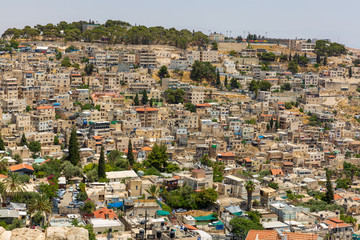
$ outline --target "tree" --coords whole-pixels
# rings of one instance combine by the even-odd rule
[[[79,164],[80,160],[80,147],[78,141],[77,133],[76,128],[77,127],[73,126],[71,132],[68,149],[68,157],[67,159],[75,166]]]
[[[70,178],[83,176],[82,175],[82,169],[76,165],[74,165],[70,162],[69,161],[65,161],[62,166],[63,172],[66,178]]]
[[[20,174],[18,173],[11,172],[7,175],[9,176],[3,180],[3,188],[5,191],[5,196],[7,197],[11,196],[12,197],[16,196],[24,192],[25,186]]]
[[[81,211],[82,211],[88,214],[91,214],[96,208],[95,204],[90,200],[86,200],[88,201],[85,201],[84,205],[81,209]]]
[[[138,93],[136,93],[134,101],[134,105],[137,106],[139,106],[140,105]]]
[[[61,66],[66,67],[71,67],[72,64],[71,63],[69,57],[65,57],[61,62]]]
[[[148,99],[147,93],[145,89],[143,92],[142,100],[141,101],[143,105],[147,104],[149,100]]]
[[[196,106],[194,104],[190,103],[186,103],[185,105],[185,109],[191,112],[196,112]]]
[[[23,134],[19,145],[22,146],[23,146],[27,145],[27,140],[24,133]]]
[[[13,157],[13,158],[16,162],[18,164],[22,163],[23,161],[20,155],[19,154],[15,154]]]
[[[287,110],[292,109],[292,104],[290,102],[286,102],[285,105],[285,107]]]
[[[167,78],[169,78],[170,77],[167,67],[163,65],[159,70],[157,75],[158,75],[160,79]]]
[[[166,100],[167,103],[172,104],[176,104],[183,103],[184,101],[183,96],[185,95],[185,91],[182,89],[177,89],[175,90],[169,89],[164,92],[164,96]]]
[[[230,82],[230,84],[231,88],[235,89],[240,87],[240,85],[236,79],[234,78],[232,78]]]
[[[216,79],[216,86],[220,86],[221,83],[219,70],[217,70]]]
[[[321,63],[321,58],[319,54],[316,54],[316,63],[319,64]]]
[[[105,164],[104,148],[102,145],[101,149],[99,162],[98,167],[98,179],[106,179]]]
[[[247,210],[249,211],[251,210],[252,194],[255,189],[255,185],[253,181],[247,181],[245,185],[245,188],[247,192]]]
[[[198,209],[204,209],[208,208],[213,204],[214,204],[218,197],[218,193],[212,188],[207,188],[209,189],[202,188],[196,195],[195,199],[195,203]]]
[[[60,143],[59,139],[57,135],[54,136],[53,144],[56,145],[60,145]]]
[[[201,82],[204,80],[211,83],[214,83],[216,78],[216,67],[211,64],[212,63],[206,62],[201,62],[196,60],[192,66],[192,69],[190,73],[190,78],[193,80],[197,82]]]
[[[92,63],[88,64],[86,64],[84,69],[85,73],[89,76],[93,73],[94,69],[94,64]]]
[[[214,41],[213,43],[212,41],[212,50],[218,50],[218,43]]]
[[[330,172],[327,168],[326,171],[326,189],[325,196],[324,194],[323,200],[329,204],[334,200],[334,192],[332,187],[332,183],[330,179]]]
[[[279,187],[278,183],[273,182],[269,182],[268,185],[268,187],[272,188],[276,190],[280,189],[279,188]]]
[[[292,72],[293,74],[297,73],[299,68],[297,62],[295,60],[291,60],[288,64],[288,70]]]
[[[224,86],[227,87],[228,83],[228,79],[226,74],[224,82]]]
[[[57,50],[56,48],[56,55],[55,56],[56,60],[60,60],[62,57],[62,53],[58,51]]]
[[[263,228],[261,223],[252,221],[252,220],[242,217],[237,217],[230,220],[231,230],[231,232],[234,234],[240,235],[241,237],[241,239],[245,239],[247,235],[250,230],[262,230]]]
[[[167,165],[168,156],[167,152],[167,148],[165,144],[160,145],[156,144],[153,147],[152,151],[149,154],[145,162],[145,166],[149,168],[152,167],[153,167],[160,171],[164,171]]]
[[[349,78],[352,78],[352,67],[349,67]]]
[[[156,199],[157,195],[159,194],[159,190],[157,186],[155,185],[151,185],[146,189],[145,189],[147,193],[151,196],[152,199]]]
[[[353,164],[346,162],[343,163],[343,168],[346,175],[350,177],[351,181],[351,185],[353,182],[355,174],[359,172],[359,168],[358,168]]]
[[[135,163],[135,158],[133,152],[132,144],[131,139],[129,139],[128,146],[128,148],[127,159],[130,165],[133,166]]]
[[[291,84],[289,83],[285,83],[281,86],[281,90],[286,91],[290,91],[291,89]]]
[[[120,157],[123,155],[122,152],[121,152],[117,150],[112,150],[107,156],[108,163],[109,162],[114,162]]]
[[[0,136],[0,149],[1,151],[5,151],[5,145],[1,135]]]
[[[39,212],[44,215],[43,223],[43,227],[47,221],[48,217],[47,217],[51,212],[52,205],[49,198],[44,194],[38,194],[30,203],[28,209],[31,216],[34,213]]]
[[[323,65],[326,66],[327,64],[327,56],[325,55],[323,59]]]
[[[28,144],[28,146],[29,150],[35,154],[41,151],[41,143],[38,141],[30,141]]]

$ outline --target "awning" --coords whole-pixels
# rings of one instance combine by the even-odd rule
[[[157,210],[156,213],[158,216],[166,216],[170,215],[170,213],[166,211],[162,210]]]
[[[108,207],[111,208],[122,208],[123,204],[122,200],[121,202],[111,203],[108,204]]]
[[[205,221],[216,220],[217,218],[212,215],[214,214],[212,214],[205,216],[195,217],[193,218],[197,221]]]

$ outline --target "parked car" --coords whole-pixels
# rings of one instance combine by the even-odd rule
[[[178,208],[180,209],[176,209],[177,214],[178,213],[182,213],[187,212],[187,210],[182,208]]]

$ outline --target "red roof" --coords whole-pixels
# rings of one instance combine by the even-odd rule
[[[124,153],[128,153],[128,149],[127,148],[124,152]],[[137,151],[135,150],[133,150],[133,153],[137,153]]]
[[[10,166],[10,171],[12,172],[17,171],[23,169],[27,169],[33,171],[34,171],[33,167],[27,164],[21,163],[23,164],[19,164],[12,166]]]
[[[180,176],[175,176],[172,178],[179,180],[181,179]]]
[[[53,107],[51,106],[40,106],[36,108],[39,110],[46,109],[53,109]]]
[[[153,149],[147,146],[146,146],[142,148],[142,150],[147,151],[151,151]]]
[[[281,240],[282,238],[277,231],[273,230],[250,230],[247,235],[246,240]],[[286,238],[286,239],[291,240],[315,240],[318,238],[318,234],[306,233],[300,233],[286,232],[282,232]]]
[[[271,169],[271,171],[272,175],[276,176],[277,175],[283,175],[283,171],[280,169]]]
[[[149,107],[144,107],[146,108],[136,108],[135,111],[140,112],[153,112],[158,111],[158,109]]]
[[[7,178],[7,176],[2,174],[0,174],[0,178]]]
[[[191,225],[184,224],[184,226],[188,228],[190,230],[199,230],[197,228]]]
[[[338,194],[334,194],[334,200],[336,200],[343,199],[343,197],[342,197]]]
[[[246,163],[247,162],[251,162],[252,160],[248,158],[245,158]]]
[[[102,136],[94,136],[92,137],[96,140],[101,140],[102,138]]]
[[[201,104],[196,104],[197,107],[209,107],[213,106],[209,103],[205,103]]]
[[[327,224],[328,226],[329,224],[330,229],[336,228],[349,227],[352,225],[345,223],[341,220],[336,218],[331,218],[333,219],[330,219],[326,221],[323,222]]]
[[[117,216],[112,209],[109,209],[105,207],[103,208],[93,212],[95,218],[110,219],[117,219]]]
[[[228,157],[235,156],[234,153],[230,152],[225,152],[227,153],[221,153],[219,154],[223,157]]]

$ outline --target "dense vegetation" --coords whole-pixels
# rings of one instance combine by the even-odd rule
[[[317,40],[316,43],[315,49],[317,54],[321,56],[339,56],[346,53],[346,49],[344,45],[334,42],[330,43],[329,41],[323,40]]]
[[[107,20],[105,24],[98,24],[94,29],[90,30],[83,29],[83,26],[90,23],[85,21],[81,21],[69,23],[62,21],[55,25],[50,23],[45,25],[37,25],[33,27],[27,26],[22,29],[10,28],[5,31],[2,36],[14,39],[18,39],[22,38],[32,40],[42,39],[45,40],[53,40],[76,41],[84,40],[86,42],[103,42],[111,44],[161,44],[175,46],[184,49],[189,46],[205,46],[209,42],[207,36],[201,32],[190,31],[185,29],[181,30],[178,30],[174,28],[166,29],[160,26],[155,27],[137,26],[131,26],[129,23],[121,21]]]

